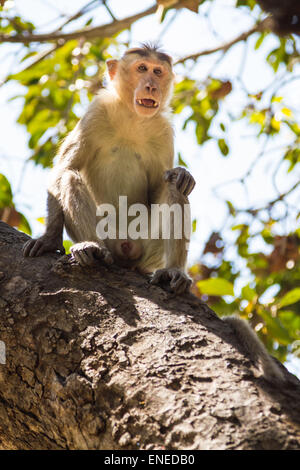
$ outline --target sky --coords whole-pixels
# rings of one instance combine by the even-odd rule
[[[264,141],[254,136],[255,130],[241,120],[232,125],[226,136],[231,148],[230,159],[222,157],[215,142],[211,140],[201,147],[195,141],[194,129],[192,125],[181,131],[186,111],[175,117],[176,152],[180,152],[196,180],[196,186],[190,197],[192,217],[197,219],[197,230],[192,239],[189,262],[196,262],[207,238],[213,229],[218,230],[226,221],[228,216],[224,200],[229,199],[239,207],[249,206],[260,207],[277,194],[272,181],[272,176],[282,155],[282,147],[291,139],[288,130],[279,141],[273,140],[266,148],[267,156],[257,165],[248,180],[247,193],[235,180],[245,174],[263,147]],[[199,14],[183,9],[173,18],[174,13],[170,13],[166,21],[171,23],[166,29],[166,23],[160,24],[156,15],[145,18],[133,25],[130,35],[130,45],[136,45],[142,42],[158,39],[163,48],[176,59],[195,52],[220,45],[250,28],[255,20],[246,12],[233,9],[234,0],[218,0],[217,5],[212,7],[207,1]],[[48,172],[31,164],[23,165],[30,153],[27,146],[28,136],[24,128],[15,122],[22,106],[22,100],[8,100],[20,92],[20,88],[13,82],[0,87],[0,173],[4,173],[12,184],[16,205],[29,220],[33,229],[33,237],[43,233],[43,226],[36,220],[46,215],[46,192]],[[235,45],[221,62],[217,61],[219,55],[213,55],[202,59],[196,64],[188,63],[191,75],[200,80],[205,78],[208,73],[225,80],[239,77],[250,93],[257,93],[274,80],[273,72],[265,62],[266,54],[277,45],[276,37],[269,36],[259,50],[253,53],[253,46],[258,36],[248,39],[248,45],[241,43]],[[15,5],[20,15],[36,24],[43,25],[41,32],[51,30],[60,24],[61,18],[57,23],[57,16],[64,14],[69,16],[86,4],[87,0],[15,0]],[[119,19],[144,10],[152,5],[154,1],[142,0],[110,0],[109,5],[115,16]],[[12,58],[11,51],[17,51],[19,46],[5,45],[0,48],[0,80],[10,71],[18,70],[20,66],[17,55]],[[237,114],[244,96],[238,89],[222,105],[220,117],[226,123],[228,112]],[[280,92],[285,97],[287,104],[296,109],[300,109],[299,81]],[[283,191],[299,178],[300,174],[287,175],[284,165],[279,172],[276,181],[279,191]],[[112,21],[105,8],[100,8],[96,15],[93,11],[94,24],[102,24]],[[294,221],[292,216],[283,230],[293,229]],[[221,133],[216,122],[211,131],[214,136]],[[178,66],[175,71],[179,78],[184,72],[184,67]],[[291,197],[299,207],[300,195],[296,193]],[[70,30],[82,24],[78,22],[70,26]],[[239,282],[244,285],[249,281],[246,277]],[[122,36],[126,42],[128,35],[126,31]],[[215,196],[217,186],[219,197]],[[206,20],[209,15],[210,23]]]

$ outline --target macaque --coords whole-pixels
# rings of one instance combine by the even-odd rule
[[[34,257],[49,252],[63,252],[63,227],[75,243],[71,248],[72,255],[81,266],[90,266],[99,260],[106,265],[116,264],[145,273],[153,273],[151,283],[166,285],[177,294],[185,293],[192,283],[185,271],[186,267],[188,235],[176,236],[174,227],[170,227],[170,237],[131,237],[117,230],[114,236],[100,238],[97,230],[99,217],[98,208],[104,205],[111,205],[116,208],[117,222],[124,216],[124,211],[119,213],[120,196],[126,196],[129,207],[141,203],[147,210],[148,227],[153,221],[152,205],[161,204],[170,207],[177,204],[180,208],[189,208],[188,197],[195,185],[194,178],[183,168],[174,168],[174,137],[170,118],[169,105],[174,77],[171,58],[156,47],[145,45],[141,48],[129,49],[120,60],[107,60],[110,82],[109,87],[100,91],[90,105],[86,113],[60,147],[57,162],[53,170],[48,191],[48,215],[45,234],[39,238],[28,241],[23,248],[24,256]],[[224,319],[230,325],[256,365],[261,366],[267,380],[284,381],[284,375],[277,364],[268,354],[263,345],[245,322],[237,317],[228,317]],[[126,212],[126,223],[130,222],[133,216]],[[184,209],[178,217],[184,219]],[[173,221],[177,218],[174,212]]]
[[[174,293],[181,294],[189,289],[191,281],[186,272],[188,235],[177,237],[170,226],[170,238],[134,238],[118,231],[113,237],[99,238],[97,231],[98,218],[96,209],[104,204],[114,205],[118,214],[120,196],[127,196],[128,206],[141,203],[147,208],[149,226],[152,220],[151,210],[152,204],[178,205],[183,209],[189,206],[188,197],[195,185],[194,178],[183,168],[174,168],[174,137],[170,117],[169,104],[172,93],[174,77],[171,58],[155,46],[143,45],[142,47],[127,50],[120,60],[108,60],[107,64],[110,81],[109,86],[99,92],[90,105],[86,113],[60,147],[57,162],[52,172],[48,193],[48,216],[45,234],[36,240],[32,239],[25,244],[23,250],[24,256],[35,257],[47,252],[64,252],[62,241],[63,226],[75,244],[71,248],[72,256],[83,266],[89,266],[99,260],[107,265],[114,263],[145,273],[154,273],[151,282],[155,284],[167,284]],[[132,220],[132,216],[127,216],[127,224]]]

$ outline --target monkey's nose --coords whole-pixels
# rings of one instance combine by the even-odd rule
[[[151,94],[154,94],[156,92],[157,88],[155,86],[151,85],[146,85],[146,87],[145,87],[147,92]]]
[[[130,242],[126,241],[121,243],[121,249],[123,253],[123,254],[128,256],[130,252],[132,247]]]

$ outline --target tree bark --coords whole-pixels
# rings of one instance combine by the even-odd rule
[[[67,256],[50,255],[37,258],[23,258],[21,249],[28,236],[0,222],[0,339],[6,345],[6,364],[0,364],[0,448],[5,449],[271,449],[300,449],[300,382],[294,376],[286,387],[276,387],[257,374],[230,327],[192,293],[179,298],[158,287],[150,285],[147,278],[114,266],[109,269],[101,266],[83,269]]]

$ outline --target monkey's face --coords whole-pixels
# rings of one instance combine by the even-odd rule
[[[107,61],[110,76],[119,95],[123,102],[127,104],[130,109],[140,116],[145,117],[151,117],[163,109],[168,103],[170,99],[174,76],[171,66],[165,62],[160,60],[156,57],[141,57],[137,54],[133,54],[119,61],[113,60]]]
[[[133,104],[135,112],[139,115],[147,117],[152,117],[165,105],[169,96],[171,83],[172,82],[169,68],[161,62],[143,58],[136,61],[131,64],[131,71],[133,90]]]

